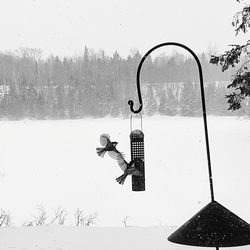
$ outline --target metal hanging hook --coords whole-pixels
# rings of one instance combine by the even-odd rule
[[[143,105],[142,100],[140,85],[140,76],[142,65],[145,60],[151,52],[161,47],[166,46],[175,46],[180,47],[186,50],[191,53],[191,54],[194,58],[197,64],[198,68],[200,84],[202,107],[203,119],[204,123],[205,139],[206,144],[207,160],[208,166],[209,180],[211,199],[212,203],[214,201],[214,197],[213,182],[212,177],[211,162],[209,144],[208,131],[207,124],[206,111],[205,98],[204,87],[203,78],[202,67],[200,62],[196,54],[188,47],[180,43],[174,42],[165,42],[167,43],[162,43],[150,49],[142,58],[138,66],[136,78],[137,84],[137,90],[140,107],[136,110],[134,108],[134,102],[131,100],[127,101],[130,107],[131,112],[136,113],[140,113],[142,110]]]

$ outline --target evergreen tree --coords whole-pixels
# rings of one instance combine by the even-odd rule
[[[193,116],[201,116],[202,114],[202,108],[201,95],[200,84],[198,84],[197,82],[193,85],[194,99],[192,102]]]
[[[146,98],[145,105],[146,115],[150,116],[154,115],[157,111],[157,103],[155,99],[154,93],[152,85],[149,85],[148,90],[148,92]]]
[[[235,90],[226,96],[229,107],[228,109],[234,111],[241,108],[241,104],[244,99],[245,98],[250,96],[250,87],[249,89],[250,81],[250,74],[249,70],[250,58],[249,50],[250,46],[250,39],[245,44],[239,45],[241,44],[236,44],[230,45],[231,49],[218,56],[212,55],[210,61],[213,64],[220,65],[222,71],[226,71],[231,67],[239,66],[237,70],[234,74],[232,82],[228,86],[228,88],[232,88]],[[235,29],[236,36],[241,32],[246,33],[250,25],[250,4],[244,4],[241,10],[236,13],[233,18],[232,25]],[[240,3],[243,0],[235,0]]]
[[[226,90],[225,86],[221,85],[218,85],[216,89],[215,97],[216,101],[216,110],[214,114],[217,115],[223,116],[228,114],[227,109],[227,102],[225,98],[226,94]]]
[[[89,52],[87,47],[85,46],[84,50],[83,61],[84,67],[87,67],[89,64]]]
[[[38,94],[36,105],[36,119],[37,119],[41,120],[46,118],[45,101],[45,94],[41,88]]]
[[[242,108],[239,110],[243,110],[243,114],[247,116],[249,119],[250,117],[250,98],[248,97],[246,98],[245,99],[242,104]]]
[[[56,96],[56,103],[57,117],[60,119],[65,119],[65,93],[64,86],[59,86],[61,85],[57,86],[55,90]]]
[[[214,82],[209,82],[205,88],[205,98],[206,102],[207,114],[211,115],[216,113],[218,110],[218,98],[216,94],[216,84]]]
[[[168,109],[167,105],[167,101],[166,92],[164,89],[164,87],[160,93],[160,97],[159,108],[159,114],[162,115],[168,115],[167,109]]]
[[[198,97],[196,89],[194,86],[195,85],[191,82],[186,82],[183,84],[183,88],[181,92],[179,107],[180,105],[180,114],[184,116],[196,116],[199,109],[197,106],[198,102],[197,104]],[[200,102],[199,105],[201,105]]]
[[[7,107],[6,112],[7,110],[7,117],[12,120],[12,119],[16,119],[18,120],[23,118],[24,116],[24,106],[22,100],[22,99],[15,86],[10,86],[9,92],[7,96],[6,94],[6,101]]]
[[[162,91],[160,93],[160,97],[159,112],[161,115],[165,115],[172,116],[177,115],[178,110],[177,109],[177,101],[173,93],[173,89],[169,87],[166,92],[163,87]]]
[[[11,119],[33,118],[40,119],[47,119],[82,118],[86,116],[97,117],[103,117],[107,115],[129,117],[131,113],[127,103],[130,99],[135,101],[135,110],[138,106],[136,87],[136,71],[142,57],[137,50],[125,59],[116,52],[110,57],[103,52],[97,53],[85,46],[83,55],[76,58],[68,58],[50,57],[45,60],[32,55],[32,50],[23,50],[17,55],[8,55],[0,54],[0,83],[10,88],[9,93],[3,95],[0,101],[1,117],[7,117]],[[179,90],[182,86],[179,82],[187,79],[194,82],[197,77],[197,67],[193,58],[188,59],[177,53],[170,56],[162,55],[153,60],[149,56],[142,67],[141,83],[144,106],[142,111],[151,116],[157,112],[162,114],[175,115],[183,105],[178,105],[180,100],[184,102],[190,96],[189,109],[195,112],[183,112],[187,115],[198,115],[201,105],[199,101],[200,91],[199,86],[194,85],[190,92],[185,89]],[[218,69],[211,65],[210,73],[221,80],[228,80],[228,75],[218,74]],[[164,87],[166,91],[162,92],[159,86],[172,82],[171,87]],[[215,96],[222,94],[222,90],[215,88]],[[219,111],[213,107],[211,114]],[[205,55],[201,55],[201,60],[205,62]],[[180,95],[182,91],[188,92],[184,95]]]
[[[67,113],[67,118],[72,119],[78,118],[76,116],[76,101],[78,98],[76,97],[75,88],[74,90],[73,86],[69,86],[69,87],[66,98],[66,104],[67,108],[66,115]]]

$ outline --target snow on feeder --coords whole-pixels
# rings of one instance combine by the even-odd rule
[[[200,84],[202,107],[203,118],[206,149],[208,168],[210,193],[211,197],[211,202],[209,203],[195,215],[182,226],[169,236],[168,240],[174,243],[196,246],[209,247],[216,247],[217,250],[220,247],[229,247],[246,245],[250,244],[250,225],[239,217],[223,206],[215,200],[214,195],[212,173],[210,154],[208,133],[207,124],[206,110],[203,77],[201,64],[196,54],[188,47],[182,44],[174,42],[167,42],[155,46],[146,53],[142,58],[139,64],[136,77],[137,85],[137,90],[140,107],[136,111],[134,108],[134,102],[131,100],[128,101],[132,113],[139,114],[142,110],[143,105],[142,100],[140,86],[140,74],[143,62],[152,51],[164,46],[175,46],[180,47],[188,51],[194,58],[198,67]],[[145,183],[140,183],[140,187],[145,187]],[[140,180],[145,182],[145,178]]]

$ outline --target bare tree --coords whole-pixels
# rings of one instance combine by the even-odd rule
[[[74,216],[75,216],[76,227],[77,226],[78,226],[82,225],[83,219],[84,218],[83,214],[83,210],[80,210],[78,207],[77,209]]]
[[[32,221],[27,221],[23,223],[22,226],[27,227],[33,227],[34,226],[34,222]]]
[[[12,221],[11,221],[12,219],[10,214],[4,210],[2,209],[0,209],[0,227],[9,227],[11,225]]]
[[[95,220],[97,219],[97,213],[93,213],[95,214],[90,214],[85,217],[84,218],[84,226],[90,226],[91,224],[95,224]]]
[[[43,208],[45,207],[41,206],[36,209],[38,209],[38,213],[35,217],[34,215],[34,225],[39,226],[44,225],[46,221],[48,216],[47,215],[47,211]]]
[[[161,219],[157,218],[157,221],[160,227],[161,226],[163,225]]]
[[[37,48],[19,47],[21,48],[16,49],[15,52],[16,55],[21,58],[30,58],[36,61],[40,60],[42,55],[42,50]]]
[[[33,220],[29,220],[24,222],[22,225],[23,226],[28,227],[39,226],[44,225],[48,217],[47,214],[47,212],[43,206],[39,206],[37,209],[38,211],[37,215],[33,216]]]
[[[59,225],[63,225],[65,222],[66,216],[68,215],[65,208],[58,207],[55,211],[55,213],[54,217],[50,223],[51,224],[52,224],[57,221]]]
[[[84,216],[83,210],[81,210],[78,208],[75,213],[75,218],[76,226],[90,226],[90,225],[95,223],[95,221],[97,218],[97,213],[86,215],[88,216]]]
[[[123,223],[126,228],[127,226],[127,221],[130,216],[126,216],[122,219],[122,223]]]

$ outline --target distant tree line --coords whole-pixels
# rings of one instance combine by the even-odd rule
[[[95,117],[116,116],[129,117],[130,111],[127,102],[130,98],[137,101],[136,82],[136,71],[142,56],[138,51],[123,59],[116,51],[112,56],[105,55],[104,51],[96,52],[86,47],[81,56],[70,58],[60,58],[56,56],[51,56],[45,59],[41,59],[41,51],[37,49],[23,48],[13,53],[0,53],[0,118],[13,120],[26,118],[33,119],[78,119],[86,117]],[[162,115],[172,115],[197,116],[201,115],[200,92],[198,81],[198,73],[195,61],[191,58],[187,58],[177,52],[169,56],[158,56],[153,59],[149,56],[143,65],[141,77],[144,106],[143,112],[147,115],[152,115],[158,113]],[[209,64],[209,55],[203,54],[199,55],[203,68],[206,85],[206,94],[208,113],[212,115],[239,115],[248,114],[248,100],[240,111],[234,112],[227,111],[227,105],[225,100],[226,88],[225,82],[230,80],[231,70],[223,74],[216,66]]]

